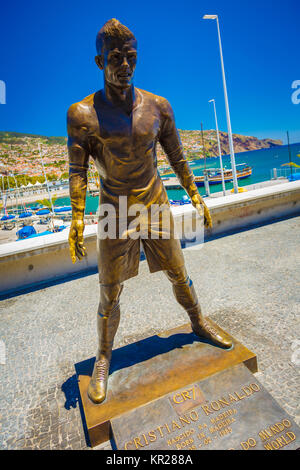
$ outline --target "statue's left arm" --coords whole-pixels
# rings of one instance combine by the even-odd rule
[[[205,226],[212,228],[212,222],[209,210],[199,193],[195,182],[194,175],[185,157],[182,144],[175,123],[174,113],[170,105],[167,100],[164,100],[162,108],[162,123],[159,137],[159,141],[166,154],[171,166],[179,180],[180,184],[184,188],[191,199],[192,204],[196,208],[200,215],[204,217]]]

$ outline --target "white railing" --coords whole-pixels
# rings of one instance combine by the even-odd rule
[[[270,170],[271,178],[271,179],[286,178],[292,174],[300,174],[300,169],[296,168],[292,168],[286,167],[284,168],[274,168]]]

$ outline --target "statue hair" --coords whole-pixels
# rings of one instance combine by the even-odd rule
[[[99,31],[96,38],[96,46],[97,54],[101,56],[105,43],[112,39],[120,39],[124,40],[135,39],[135,37],[131,31],[124,25],[114,18],[112,18],[104,24],[104,25]]]

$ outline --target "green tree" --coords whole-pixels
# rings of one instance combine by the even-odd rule
[[[53,196],[52,198],[51,196],[52,203],[51,205],[51,201],[48,199],[37,200],[36,202],[40,204],[44,207],[47,207],[50,211],[51,215],[51,219],[52,231],[54,231],[54,227],[53,216],[54,215],[52,211],[52,204],[54,207],[56,200],[57,202],[58,197],[57,196]]]
[[[51,201],[48,199],[44,199],[40,200],[35,201],[40,204],[44,207],[47,207],[51,212],[52,208]],[[58,197],[56,196],[52,196],[54,197],[51,197],[52,203],[54,207],[56,200],[57,202]]]

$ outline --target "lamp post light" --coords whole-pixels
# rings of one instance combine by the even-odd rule
[[[231,161],[233,180],[234,192],[238,194],[238,184],[237,179],[235,159],[233,142],[231,124],[229,108],[227,89],[226,82],[224,65],[221,38],[219,24],[218,15],[204,15],[202,19],[207,19],[216,20],[217,24],[218,35],[219,43],[220,55],[222,72],[223,84],[225,102],[226,112],[227,123],[229,142]]]
[[[217,116],[216,110],[215,99],[212,99],[208,101],[211,102],[212,102],[214,107],[214,111],[216,127],[217,138],[219,155],[221,172],[222,180],[223,195],[225,196],[226,194],[225,185],[224,172],[223,170],[222,155],[220,142],[218,125]]]

